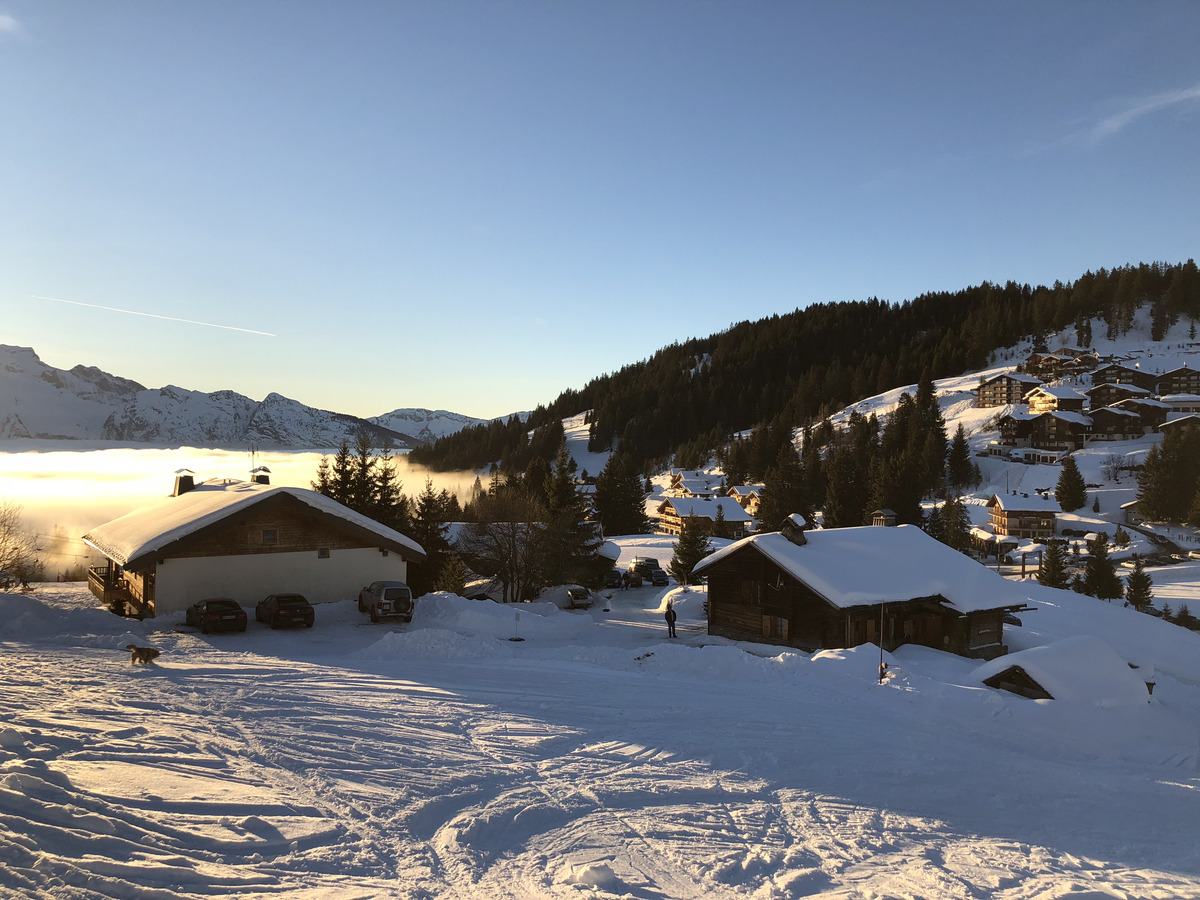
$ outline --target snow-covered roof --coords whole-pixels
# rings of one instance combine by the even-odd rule
[[[1015,421],[1031,421],[1040,417],[1042,413],[1034,413],[1029,411],[1027,406],[1019,405],[1014,407],[1011,411],[1002,416],[1000,420],[1007,419],[1011,419]]]
[[[1073,423],[1087,427],[1091,426],[1092,421],[1087,415],[1077,412],[1061,410],[1053,410],[1046,414],[1063,421]]]
[[[1131,410],[1126,409],[1114,405],[1100,408],[1092,411],[1091,413],[1093,416],[1102,413],[1111,413],[1135,419],[1140,419],[1139,414]]]
[[[1018,586],[963,554],[944,545],[913,525],[892,527],[869,526],[805,531],[806,544],[799,546],[778,532],[757,534],[734,543],[702,560],[693,570],[698,575],[738,551],[753,548],[836,607],[844,608],[941,596],[952,609],[962,613],[1022,606],[1028,599]]]
[[[1005,494],[993,494],[987,503],[988,507],[997,506],[1006,511],[1049,512],[1058,513],[1062,511],[1057,500],[1039,495]]]
[[[697,494],[704,494],[711,493],[714,489],[712,480],[699,478],[680,478],[672,482],[671,490],[682,490]]]
[[[746,485],[736,485],[728,489],[729,496],[746,497],[762,492],[765,488],[765,484],[750,484]]]
[[[1200,414],[1192,413],[1173,413],[1168,415],[1167,419],[1161,427],[1168,428],[1183,427],[1200,425]]]
[[[667,497],[656,507],[661,511],[663,507],[669,505],[680,518],[685,518],[689,515],[712,520],[716,519],[718,509],[722,510],[725,521],[741,523],[754,521],[733,497],[710,498],[688,497]]]
[[[1026,393],[1026,397],[1036,394],[1042,394],[1053,397],[1060,400],[1066,399],[1081,400],[1085,399],[1083,394],[1076,390],[1070,387],[1061,385],[1052,386],[1048,385],[1042,385]]]
[[[330,498],[308,489],[285,486],[272,486],[226,479],[209,479],[180,495],[162,498],[97,527],[84,535],[83,540],[120,565],[131,566],[176,542],[270,498],[286,494],[320,513],[336,517],[377,537],[383,545],[413,559],[424,559],[425,553],[418,543],[398,532],[350,509]]]
[[[1105,382],[1094,386],[1085,392],[1089,395],[1102,389],[1111,390],[1118,390],[1132,395],[1145,396],[1151,395],[1151,391],[1147,389],[1134,384]]]
[[[1020,668],[1046,690],[1055,700],[1091,703],[1104,707],[1135,705],[1143,705],[1149,701],[1149,695],[1143,678],[1105,642],[1093,635],[1081,635],[1050,644],[1002,656],[984,664],[975,671],[975,677],[982,682],[1015,666]]]
[[[1188,393],[1176,393],[1163,395],[1159,397],[1160,401],[1167,405],[1200,403],[1200,395]]]
[[[1042,379],[1035,376],[1018,372],[1013,371],[1009,372],[1003,372],[985,380],[983,384],[989,384],[1000,379],[1009,379],[1016,382],[1034,385],[1039,385],[1043,383]]]
[[[1149,398],[1137,397],[1132,397],[1119,401],[1118,405],[1136,405],[1161,408],[1166,409],[1170,408],[1169,404],[1164,403],[1159,400]]]

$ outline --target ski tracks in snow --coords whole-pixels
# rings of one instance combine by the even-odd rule
[[[806,748],[838,740],[848,748],[869,746],[875,722],[806,725],[803,702],[836,705],[829,696],[781,707],[779,697],[742,704],[737,722],[713,720],[708,711],[738,709],[736,684],[710,704],[683,679],[534,662],[435,663],[425,660],[336,666],[216,651],[185,635],[162,665],[134,668],[115,662],[111,651],[2,652],[8,676],[0,686],[0,855],[4,887],[19,896],[69,898],[296,897],[497,898],[613,896],[652,900],[675,898],[912,897],[951,900],[1200,896],[1200,880],[973,832],[969,826],[882,808],[907,796],[883,792],[878,809],[815,787],[819,783],[854,786],[869,752],[859,749],[840,758],[836,743],[813,755]],[[922,778],[916,751],[883,778]]]

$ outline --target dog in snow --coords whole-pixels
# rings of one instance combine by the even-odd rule
[[[130,644],[126,647],[131,653],[131,664],[149,664],[160,655],[160,651],[152,647],[142,647],[135,644]]]

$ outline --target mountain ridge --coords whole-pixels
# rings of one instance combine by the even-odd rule
[[[366,429],[377,446],[408,450],[482,420],[447,411],[401,408],[370,419],[314,408],[273,391],[260,402],[229,389],[202,393],[171,384],[155,389],[92,366],[77,365],[68,371],[44,363],[33,348],[0,344],[0,440],[99,440],[137,444],[187,443],[222,447],[251,446],[280,449],[337,448],[343,440],[353,443],[359,429]]]

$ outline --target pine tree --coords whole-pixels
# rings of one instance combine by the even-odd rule
[[[371,468],[373,483],[368,486],[364,502],[369,512],[364,513],[385,525],[399,531],[407,533],[411,526],[409,502],[402,490],[402,484],[397,475],[394,459],[386,454],[374,458]]]
[[[598,557],[596,552],[603,542],[597,526],[588,519],[587,503],[577,489],[575,477],[577,466],[575,461],[567,452],[564,438],[556,454],[553,470],[546,476],[541,494],[545,497],[546,516],[544,542],[547,554],[545,569],[550,583],[578,583],[588,587],[600,587],[604,572],[612,566],[609,561]]]
[[[728,539],[732,538],[734,530],[734,526],[725,519],[723,506],[718,503],[717,512],[712,525],[712,536],[717,538]]]
[[[417,499],[410,532],[410,536],[420,544],[426,553],[426,561],[412,565],[409,569],[408,581],[415,595],[420,596],[435,588],[439,583],[446,563],[452,552],[447,538],[448,526],[443,517],[445,507],[440,497],[434,492],[432,481],[426,478],[425,487]]]
[[[970,520],[965,506],[959,497],[953,496],[946,500],[942,507],[942,529],[943,533],[942,542],[951,547],[965,553],[970,544]]]
[[[1126,580],[1125,597],[1130,606],[1142,611],[1148,608],[1153,602],[1151,577],[1144,570],[1143,560],[1135,554],[1134,558],[1134,569]]]
[[[788,441],[780,447],[775,463],[767,472],[758,510],[758,517],[766,526],[768,530],[775,529],[792,513],[798,513],[811,519],[811,503],[805,492],[806,483],[802,463],[792,443]]]
[[[1082,508],[1086,503],[1086,485],[1083,478],[1073,457],[1067,456],[1062,463],[1062,469],[1056,486],[1055,495],[1057,501],[1064,512],[1070,512]]]
[[[1120,578],[1115,573],[1113,562],[1108,555],[1108,538],[1102,531],[1089,545],[1090,554],[1083,577],[1084,593],[1103,599],[1110,600],[1122,597],[1123,589]]]
[[[924,526],[925,531],[932,537],[941,542],[945,543],[945,531],[943,525],[942,510],[942,506],[935,504],[931,509],[926,518]]]
[[[634,470],[628,457],[619,452],[611,456],[602,471],[597,477],[594,501],[596,514],[607,536],[648,533],[649,525],[645,510],[643,483],[640,475]]]
[[[1114,546],[1122,549],[1127,548],[1130,544],[1130,535],[1124,530],[1122,526],[1118,525],[1114,535]]]
[[[447,558],[439,573],[437,580],[434,585],[434,590],[447,592],[460,595],[464,593],[469,573],[458,554],[452,552]]]
[[[955,492],[960,493],[973,481],[974,471],[964,427],[960,422],[951,442],[947,458],[947,473],[950,486]]]
[[[1070,581],[1070,577],[1065,568],[1066,557],[1063,544],[1056,540],[1048,543],[1043,550],[1041,565],[1036,577],[1040,584],[1049,587],[1064,589],[1068,588]]]
[[[1101,508],[1099,496],[1095,495],[1092,507],[1092,511],[1097,514],[1101,513]]]
[[[343,505],[349,505],[351,498],[351,485],[353,464],[348,442],[343,440],[330,468],[329,481],[329,496]]]
[[[679,584],[688,585],[693,568],[699,561],[712,552],[703,522],[694,516],[689,514],[683,522],[672,559],[668,565],[668,571]]]
[[[372,515],[376,510],[376,472],[376,456],[368,432],[364,429],[359,429],[356,438],[355,454],[351,461],[347,506],[366,515]]]

